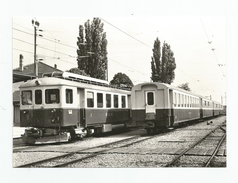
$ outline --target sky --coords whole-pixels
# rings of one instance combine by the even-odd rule
[[[225,103],[226,91],[227,39],[227,21],[225,17],[191,17],[187,16],[183,17],[132,17],[114,17],[102,16],[101,19],[104,25],[104,31],[107,35],[108,64],[109,82],[117,72],[122,72],[129,76],[134,85],[144,82],[149,82],[151,75],[151,58],[154,41],[158,37],[161,42],[161,46],[165,42],[171,46],[176,62],[175,79],[172,85],[176,86],[188,82],[192,92],[205,96],[210,97],[214,100]],[[12,46],[13,68],[19,67],[19,56],[21,53],[24,57],[23,64],[26,65],[34,63],[34,28],[31,23],[32,19],[37,20],[40,24],[38,29],[44,31],[36,31],[41,37],[37,36],[37,55],[39,59],[43,59],[42,62],[52,66],[56,63],[58,68],[64,71],[77,66],[76,55],[78,31],[79,25],[83,25],[88,20],[92,21],[93,17],[56,18],[48,17],[33,17],[13,17],[12,22]]]

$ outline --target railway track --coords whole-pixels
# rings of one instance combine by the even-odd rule
[[[93,137],[88,137],[83,139],[70,142],[65,142],[55,143],[43,144],[39,144],[35,145],[37,144],[30,145],[22,143],[23,144],[15,145],[13,147],[13,153],[23,152],[31,150],[33,151],[35,150],[36,152],[39,148],[44,147],[50,146],[65,145],[79,141],[91,141],[89,140],[93,139]]]
[[[207,160],[198,166],[204,166],[208,161],[208,166],[212,166],[214,155],[215,157],[217,150],[220,158],[226,159],[226,155],[221,155],[219,148],[218,146],[215,152],[214,144],[216,144],[221,135],[216,136],[216,133],[219,129],[220,133],[226,133],[225,127],[221,125],[217,126],[218,124],[207,125],[205,120],[204,122],[195,124],[184,128],[176,128],[168,132],[150,136],[144,136],[143,134],[133,133],[133,136],[126,139],[98,145],[93,147],[91,146],[83,148],[76,144],[72,144],[73,146],[58,147],[50,149],[44,148],[21,151],[27,153],[31,152],[36,153],[60,153],[61,155],[39,161],[37,161],[19,166],[15,166],[18,168],[25,167],[67,167],[128,167],[127,163],[131,167],[197,167],[195,161],[191,162],[191,164],[184,164],[181,159],[199,156]],[[213,155],[210,153],[211,147],[206,147],[204,144],[199,147],[198,146],[204,142],[209,141],[207,137],[217,141],[212,143]],[[202,147],[205,153],[203,154],[197,153]],[[200,138],[200,143],[196,141]],[[129,159],[128,163],[124,160]],[[208,157],[212,157],[210,161]],[[206,133],[206,138],[204,138]],[[225,134],[223,138],[225,139]],[[195,140],[197,144],[194,143]],[[176,160],[172,159],[176,158]]]
[[[115,153],[116,149],[118,149],[128,147],[141,142],[163,135],[164,134],[156,134],[151,136],[137,135],[132,137],[117,141],[89,148],[82,149],[77,151],[54,157],[34,162],[15,167],[18,168],[22,168],[33,167],[37,168],[42,167],[40,168],[59,167],[65,167],[72,164],[88,159],[95,157],[99,155],[104,154],[111,153],[110,151],[114,151],[113,153]],[[120,150],[120,154],[121,153],[128,153],[126,149],[125,152],[122,151],[124,150]]]
[[[202,167],[208,167],[210,166],[212,161],[216,155],[218,151],[226,137],[226,130],[223,128],[224,124],[224,123],[212,130],[204,136],[197,141],[195,142],[189,147],[184,150],[179,154],[171,161],[167,163],[166,164],[164,167],[180,167],[186,165],[186,167],[189,166],[189,163],[182,163],[185,162],[190,162],[187,160],[190,156],[188,152],[194,151],[195,152],[196,152],[196,148],[199,144],[203,143],[208,144],[210,140],[208,139],[211,138],[212,140],[212,134],[213,134],[220,129],[225,133],[221,136],[219,135],[215,136],[220,138],[219,141],[211,154],[208,158],[206,154],[206,158],[207,157],[201,164]],[[180,159],[184,158],[183,159],[183,160]]]
[[[64,167],[71,164],[87,159],[94,157],[107,152],[108,151],[118,148],[126,147],[131,145],[137,143],[153,138],[153,136],[138,140],[139,136],[136,136],[129,138],[113,142],[90,148],[80,150],[75,152],[69,153],[59,156],[31,163],[19,166],[16,168],[31,167]],[[88,152],[90,149],[91,153],[90,155],[85,155],[84,152]],[[117,144],[123,144],[116,147],[113,146]],[[50,163],[53,166],[49,166]]]

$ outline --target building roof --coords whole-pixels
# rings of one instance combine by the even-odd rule
[[[34,71],[34,64],[30,64],[23,67],[23,71],[20,70],[20,68],[13,69],[13,83],[21,81],[25,81],[30,79],[34,79],[35,78]],[[46,64],[42,62],[39,62],[38,65],[38,77],[42,77],[42,74],[45,73],[57,71],[62,71],[56,68]]]

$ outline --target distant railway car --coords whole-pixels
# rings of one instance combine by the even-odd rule
[[[131,95],[132,107],[132,124],[138,126],[142,126],[146,129],[148,133],[152,133],[156,130],[171,127],[175,125],[173,124],[194,120],[200,119],[208,117],[213,116],[213,105],[212,101],[200,96],[184,90],[162,83],[150,82],[136,85],[132,89]]]
[[[112,131],[112,129],[121,126],[128,126],[130,121],[130,91],[108,87],[107,82],[101,80],[85,77],[65,72],[63,73],[54,73],[55,77],[46,77],[27,81],[20,86],[21,99],[20,102],[20,127],[29,127],[23,136],[23,141],[27,143],[34,143],[59,142],[68,141],[77,137],[82,137],[88,134],[102,132]]]
[[[225,104],[224,106],[220,106],[222,107],[221,112],[221,114],[226,115],[227,110],[227,106]]]
[[[223,110],[223,106],[217,102],[213,102],[213,104],[214,116],[222,115]]]
[[[213,102],[210,100],[205,98],[201,98],[202,115],[203,119],[204,118],[212,117],[213,115],[214,110],[213,109]]]

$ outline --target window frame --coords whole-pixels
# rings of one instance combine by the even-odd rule
[[[65,100],[66,104],[73,104],[74,100],[73,99],[73,89],[66,88],[65,91]],[[67,93],[68,94],[69,93],[70,94],[68,99],[68,97]],[[69,91],[71,92],[67,92],[68,91]],[[69,103],[68,101],[69,98]]]
[[[121,108],[127,108],[126,100],[126,96],[125,95],[121,95]],[[124,98],[124,103],[123,101]]]
[[[97,97],[97,106],[96,104],[97,108],[103,108],[104,106],[104,99],[103,95],[104,97],[103,93],[99,92],[98,91],[96,95]],[[99,100],[100,98],[100,102]],[[100,104],[100,105],[99,106],[99,104]]]
[[[49,89],[45,89],[45,104],[60,104],[60,89],[58,88],[47,88]],[[56,102],[52,102],[51,100],[52,100],[51,97],[52,93],[46,93],[49,91],[51,90],[54,91],[52,90],[58,91],[56,94],[56,100],[55,98]],[[58,97],[57,96],[58,93]],[[49,100],[48,98],[49,96]],[[49,102],[50,100],[51,102]],[[58,99],[58,102],[57,100]]]
[[[106,108],[111,108],[112,106],[112,94],[108,93],[107,92],[105,96],[106,102]],[[109,96],[109,97],[108,98],[108,96]],[[108,99],[109,99],[109,100],[108,101]],[[108,105],[109,104],[111,105]]]
[[[22,90],[21,93],[21,104],[25,106],[33,105],[33,94],[32,90]],[[32,103],[27,103],[25,102],[27,101],[23,102],[24,100],[23,101],[24,94],[22,93],[28,93],[26,92],[30,93],[30,101],[28,101],[26,102],[30,102]],[[28,100],[28,98],[26,99]]]
[[[115,108],[119,108],[119,95],[117,94],[113,94],[113,107]],[[117,102],[115,102],[115,97],[117,97]],[[115,105],[116,103],[117,105],[118,106]]]
[[[90,108],[94,108],[95,106],[95,101],[94,103],[95,95],[94,96],[95,92],[93,91],[86,91],[86,96],[87,106],[85,107]],[[88,97],[88,93],[92,93],[92,98],[89,98]],[[89,106],[89,99],[92,101],[92,103],[91,101],[92,106]]]
[[[146,95],[147,99],[147,104],[148,106],[152,106],[155,105],[155,95],[153,91],[149,91],[146,93],[147,97]],[[152,98],[148,96],[150,95],[148,94],[152,94]],[[153,103],[149,103],[152,101],[153,101]]]
[[[42,105],[43,103],[43,93],[41,89],[36,89],[34,93],[35,93],[34,99],[35,97],[35,103],[34,101],[35,105]],[[37,95],[36,92],[39,91],[41,92],[41,103],[37,103],[36,101],[38,101],[36,98]]]

